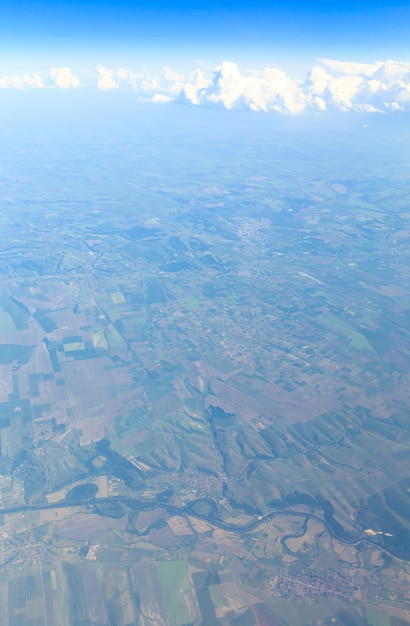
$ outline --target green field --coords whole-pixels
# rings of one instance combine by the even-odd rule
[[[196,618],[189,610],[189,606],[187,606],[186,599],[188,593],[190,589],[190,582],[188,577],[186,561],[165,561],[159,564],[159,574],[162,592],[167,609],[167,616],[170,622],[171,626],[181,626],[192,622]]]

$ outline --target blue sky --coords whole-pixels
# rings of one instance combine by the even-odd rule
[[[213,64],[224,59],[252,65],[277,65],[287,69],[311,65],[314,58],[323,57],[369,62],[391,58],[398,60],[410,60],[409,28],[410,10],[408,2],[394,0],[388,3],[377,0],[364,0],[340,2],[305,2],[294,0],[280,2],[213,0],[195,2],[150,0],[134,1],[80,0],[2,0],[0,10],[0,71],[33,71],[42,65],[66,64],[70,65],[143,63],[148,66],[177,63],[188,66],[199,60]]]
[[[383,112],[410,111],[410,3],[406,0],[345,0],[320,1],[282,0],[267,3],[262,0],[199,0],[195,2],[154,0],[1,0],[0,5],[0,92],[42,89],[48,92],[53,89],[82,91],[91,88],[104,92],[115,91],[132,93],[135,100],[165,105],[174,102],[206,107],[241,108],[290,114],[330,111]]]

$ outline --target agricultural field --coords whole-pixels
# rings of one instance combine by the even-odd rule
[[[132,626],[265,626],[403,626],[410,623],[410,547],[409,306],[410,302],[408,196],[402,169],[407,161],[404,151],[388,157],[369,141],[356,146],[336,132],[333,137],[280,133],[269,135],[255,122],[252,139],[246,140],[229,128],[221,150],[213,149],[205,133],[198,140],[204,151],[174,141],[174,130],[163,128],[166,149],[162,152],[146,129],[112,145],[68,140],[64,153],[52,146],[29,154],[23,168],[31,183],[16,183],[11,172],[19,160],[18,146],[12,146],[0,183],[7,191],[1,214],[0,249],[0,592],[5,626]],[[49,182],[48,168],[54,168],[59,184]],[[80,154],[85,171],[77,170]]]

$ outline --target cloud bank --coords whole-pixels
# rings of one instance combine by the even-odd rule
[[[48,77],[42,78],[39,74],[7,75],[0,78],[0,89],[75,89],[92,85],[102,91],[121,89],[133,90],[139,100],[160,104],[177,101],[196,106],[218,106],[226,109],[247,108],[254,111],[275,112],[294,115],[309,111],[324,111],[328,110],[373,112],[410,111],[410,62],[380,61],[371,64],[325,59],[321,59],[303,78],[293,79],[277,67],[267,67],[262,70],[242,71],[235,62],[224,61],[207,76],[200,68],[187,75],[181,74],[167,66],[156,76],[143,69],[137,72],[126,68],[112,69],[99,65],[95,70],[93,79],[83,84],[69,67],[52,68]]]
[[[0,89],[16,89],[39,88],[44,88],[45,85],[43,79],[37,74],[36,73],[29,75],[30,74],[16,75],[6,75],[0,77]]]

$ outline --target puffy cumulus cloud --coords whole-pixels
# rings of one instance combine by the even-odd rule
[[[74,75],[71,70],[67,67],[63,67],[61,68],[52,68],[50,71],[50,78],[53,85],[62,89],[77,88],[79,87],[81,83],[79,78]]]
[[[98,76],[98,80],[97,85],[99,90],[111,90],[116,89],[119,87],[118,83],[114,79],[114,71],[106,68],[100,64],[96,69],[96,71]]]
[[[299,113],[306,107],[306,98],[297,82],[287,77],[285,73],[277,68],[267,68],[262,72],[258,72],[242,75],[236,63],[224,61],[214,71],[213,80],[207,80],[201,71],[197,70],[196,74],[192,76],[193,80],[185,86],[182,93],[185,98],[194,104],[203,104],[212,103],[221,105],[228,109],[236,107],[247,107],[255,111],[265,111],[272,110],[284,113]]]
[[[313,81],[310,93],[310,100],[315,103],[315,97],[320,96],[325,105],[330,104],[343,111],[347,111],[354,108],[354,100],[359,91],[363,81],[362,76],[350,76],[352,75],[334,77],[328,74],[319,74],[319,79],[317,82]]]
[[[309,80],[311,93],[324,94],[327,104],[343,110],[353,110],[371,112],[385,112],[401,110],[410,110],[410,62],[397,62],[390,60],[368,64],[322,59],[321,63],[325,66],[326,70],[322,67],[315,67],[310,73]]]
[[[166,82],[165,90],[171,92],[172,94],[179,95],[183,89],[186,82],[185,75],[174,72],[171,68],[167,67],[163,67],[163,75]]]
[[[155,93],[150,100],[151,102],[156,103],[168,103],[173,101],[173,98],[164,94],[160,93]]]
[[[386,112],[396,110],[410,110],[410,63],[401,63],[390,61],[366,64],[325,59],[311,69],[303,80],[293,80],[277,67],[268,67],[262,71],[242,72],[235,62],[225,61],[216,67],[211,78],[207,78],[199,68],[186,79],[169,68],[164,68],[164,74],[160,82],[161,88],[156,90],[157,100],[159,95],[168,97],[161,100],[182,99],[194,105],[210,106],[215,105],[230,109],[244,107],[256,111],[273,111],[286,114],[298,114],[308,110],[324,111],[330,109],[343,111]]]
[[[171,67],[163,66],[161,75],[157,77],[153,76],[146,69],[136,73],[124,68],[120,68],[117,73],[117,78],[121,81],[127,82],[135,91],[141,93],[141,100],[159,103],[161,102],[165,103],[179,98],[186,92],[188,95],[187,99],[195,104],[199,103],[196,94],[199,90],[209,85],[211,81],[205,77],[201,70],[195,70],[188,78],[183,74],[175,72]],[[153,94],[147,98],[146,94]]]
[[[156,91],[160,89],[160,80],[157,78],[151,75],[148,71],[144,69],[140,72],[133,72],[129,70],[124,68],[120,68],[117,72],[117,77],[119,80],[127,82],[135,91],[148,92],[152,92]]]
[[[325,67],[315,66],[308,74],[305,81],[305,87],[310,103],[323,109],[331,107],[344,111],[386,112],[396,110],[410,110],[408,95],[410,87],[410,63],[398,63],[390,61],[365,64],[327,60],[321,60]]]
[[[386,107],[393,111],[397,106],[402,110],[406,109],[410,111],[410,82],[406,83],[400,80],[397,84],[395,84],[393,89],[390,89],[390,93],[393,92],[394,97],[388,99],[388,101],[384,103]]]
[[[238,67],[235,63],[224,61],[221,65],[214,70],[214,77],[207,89],[202,91],[202,100],[217,103],[222,103],[225,108],[231,109],[235,103],[246,98],[246,92],[249,92],[251,85],[254,81],[253,77],[242,77]]]
[[[261,72],[257,72],[250,75],[241,75],[236,65],[232,64],[228,69],[223,63],[216,71],[213,83],[214,92],[210,97],[222,101],[227,108],[231,108],[240,101],[255,111],[274,111],[282,113],[290,113],[294,114],[302,112],[308,104],[306,95],[301,87],[301,82],[290,79],[281,69],[274,67],[266,68]],[[216,87],[221,87],[219,95]],[[229,84],[233,82],[233,91]]]
[[[273,111],[283,114],[297,114],[307,111],[324,111],[328,110],[373,112],[410,111],[410,62],[401,62],[390,60],[371,63],[361,63],[331,59],[322,59],[305,75],[296,80],[290,77],[278,67],[267,67],[261,70],[244,71],[233,61],[223,61],[207,76],[199,66],[187,76],[165,65],[156,76],[144,69],[138,71],[122,68],[115,70],[99,65],[96,69],[97,80],[93,83],[101,90],[132,89],[139,100],[156,103],[166,103],[179,100],[194,106],[219,106],[227,109],[246,108],[255,111]],[[67,67],[51,68],[45,83],[49,87],[65,89],[82,87],[79,78]],[[0,88],[8,89],[44,88],[44,79],[37,74],[0,76]]]
[[[299,81],[295,81],[286,76],[286,74],[277,68],[267,68],[264,72],[262,82],[262,90],[265,97],[266,104],[264,110],[271,108],[280,112],[288,112],[294,114],[302,112],[305,108],[308,101]]]
[[[17,75],[7,75],[0,78],[0,89],[16,89],[39,88],[44,88],[44,80],[37,74],[35,73],[30,75],[29,74]]]
[[[201,99],[205,97],[206,89],[211,85],[211,80],[206,78],[201,69],[196,69],[190,76],[188,80],[185,84],[181,93],[181,96],[191,103],[196,105],[200,104]]]

